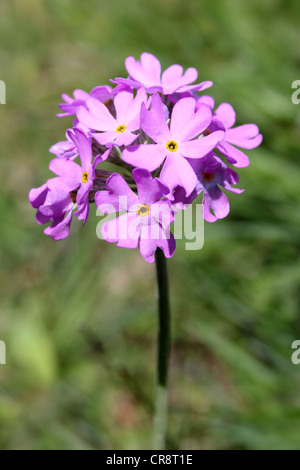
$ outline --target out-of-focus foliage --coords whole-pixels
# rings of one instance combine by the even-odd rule
[[[1,105],[0,214],[0,337],[7,345],[7,365],[0,365],[0,449],[138,449],[151,447],[152,409],[156,331],[156,316],[154,267],[145,263],[138,252],[122,250],[98,240],[94,231],[98,220],[94,212],[84,231],[74,224],[70,239],[57,244],[43,235],[41,227],[37,226],[27,197],[30,187],[41,185],[48,174],[49,146],[62,139],[64,130],[72,121],[55,118],[61,92],[71,93],[74,88],[89,90],[115,76],[125,75],[124,57],[147,51],[158,55],[164,67],[175,63],[198,68],[201,80],[214,80],[214,86],[211,91],[217,102],[230,101],[236,109],[239,123],[256,122],[264,135],[263,147],[249,152],[252,166],[241,171],[240,187],[247,189],[242,196],[230,195],[232,211],[228,219],[205,227],[205,245],[201,251],[184,251],[184,242],[179,242],[175,257],[170,262],[173,316],[173,346],[170,383],[169,449],[300,449],[300,367],[291,363],[291,342],[300,338],[299,286],[300,194],[299,139],[300,107],[291,103],[291,83],[299,78],[299,2],[272,0],[245,2],[234,0],[209,1],[145,0],[99,2],[95,0],[2,0],[0,8],[0,78],[7,84],[7,105]]]

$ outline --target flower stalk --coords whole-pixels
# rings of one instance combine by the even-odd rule
[[[166,450],[167,419],[168,417],[168,377],[169,361],[171,341],[171,321],[170,310],[169,287],[167,261],[162,250],[158,249],[155,255],[157,280],[158,300],[158,338],[157,361],[156,393],[155,404],[154,428],[153,439],[153,450]]]

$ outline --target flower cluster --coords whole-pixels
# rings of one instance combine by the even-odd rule
[[[56,241],[68,236],[72,219],[76,217],[86,223],[89,213],[90,204],[94,202],[103,214],[122,214],[105,222],[102,227],[102,239],[125,248],[139,248],[142,255],[148,262],[153,262],[156,249],[161,248],[167,258],[174,254],[176,244],[170,229],[177,209],[184,209],[202,193],[203,216],[206,221],[212,222],[227,216],[229,212],[229,201],[222,189],[240,194],[242,190],[235,187],[239,179],[235,170],[229,166],[243,168],[249,166],[249,159],[241,149],[253,149],[261,143],[262,137],[256,124],[248,124],[235,127],[235,111],[229,103],[223,103],[215,109],[213,97],[197,94],[213,85],[209,80],[195,85],[198,74],[195,68],[189,68],[184,72],[181,66],[174,64],[161,73],[161,63],[150,53],[143,53],[138,61],[129,56],[125,61],[128,77],[111,80],[114,86],[98,86],[89,93],[75,89],[73,96],[63,95],[64,103],[59,105],[62,112],[58,116],[73,116],[73,125],[66,133],[66,140],[52,146],[49,151],[56,156],[48,166],[55,175],[39,188],[31,190],[29,196],[31,205],[37,210],[36,219],[39,224],[49,223],[44,232]],[[102,167],[105,160],[116,166],[116,172],[107,171]]]

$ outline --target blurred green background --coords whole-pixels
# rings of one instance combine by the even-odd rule
[[[48,176],[49,147],[62,138],[72,119],[56,119],[61,92],[71,93],[76,87],[88,91],[116,76],[126,76],[123,59],[130,54],[138,58],[144,50],[153,53],[160,59],[164,68],[174,63],[198,67],[200,80],[213,80],[214,86],[210,91],[218,103],[228,100],[236,109],[239,123],[257,122],[264,136],[263,146],[249,152],[252,166],[240,171],[240,187],[247,189],[242,196],[230,195],[231,213],[227,219],[205,227],[205,245],[201,251],[184,251],[184,242],[179,242],[175,257],[169,262],[171,278],[173,319],[173,345],[170,382],[170,409],[168,443],[169,449],[300,449],[300,367],[291,363],[291,343],[300,337],[299,294],[300,177],[299,156],[300,107],[291,103],[291,83],[299,78],[299,2],[272,0],[245,2],[234,0],[188,0],[142,0],[101,2],[96,0],[0,0],[0,77],[7,85],[7,104],[0,106],[1,175],[0,198],[0,337],[7,345],[7,365],[0,365],[0,449],[151,449],[156,333],[156,311],[154,266],[146,263],[137,252],[122,250],[98,240],[95,231],[98,220],[93,210],[85,230],[74,222],[69,240],[56,243],[44,235],[28,202],[28,189],[41,185]]]

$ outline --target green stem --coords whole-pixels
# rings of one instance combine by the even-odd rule
[[[167,419],[168,411],[168,370],[171,338],[170,329],[170,312],[169,289],[167,266],[167,262],[162,250],[158,249],[155,255],[158,292],[158,309],[159,319],[158,342],[157,365],[156,395],[155,408],[154,427],[153,444],[154,450],[165,450],[166,446]]]

